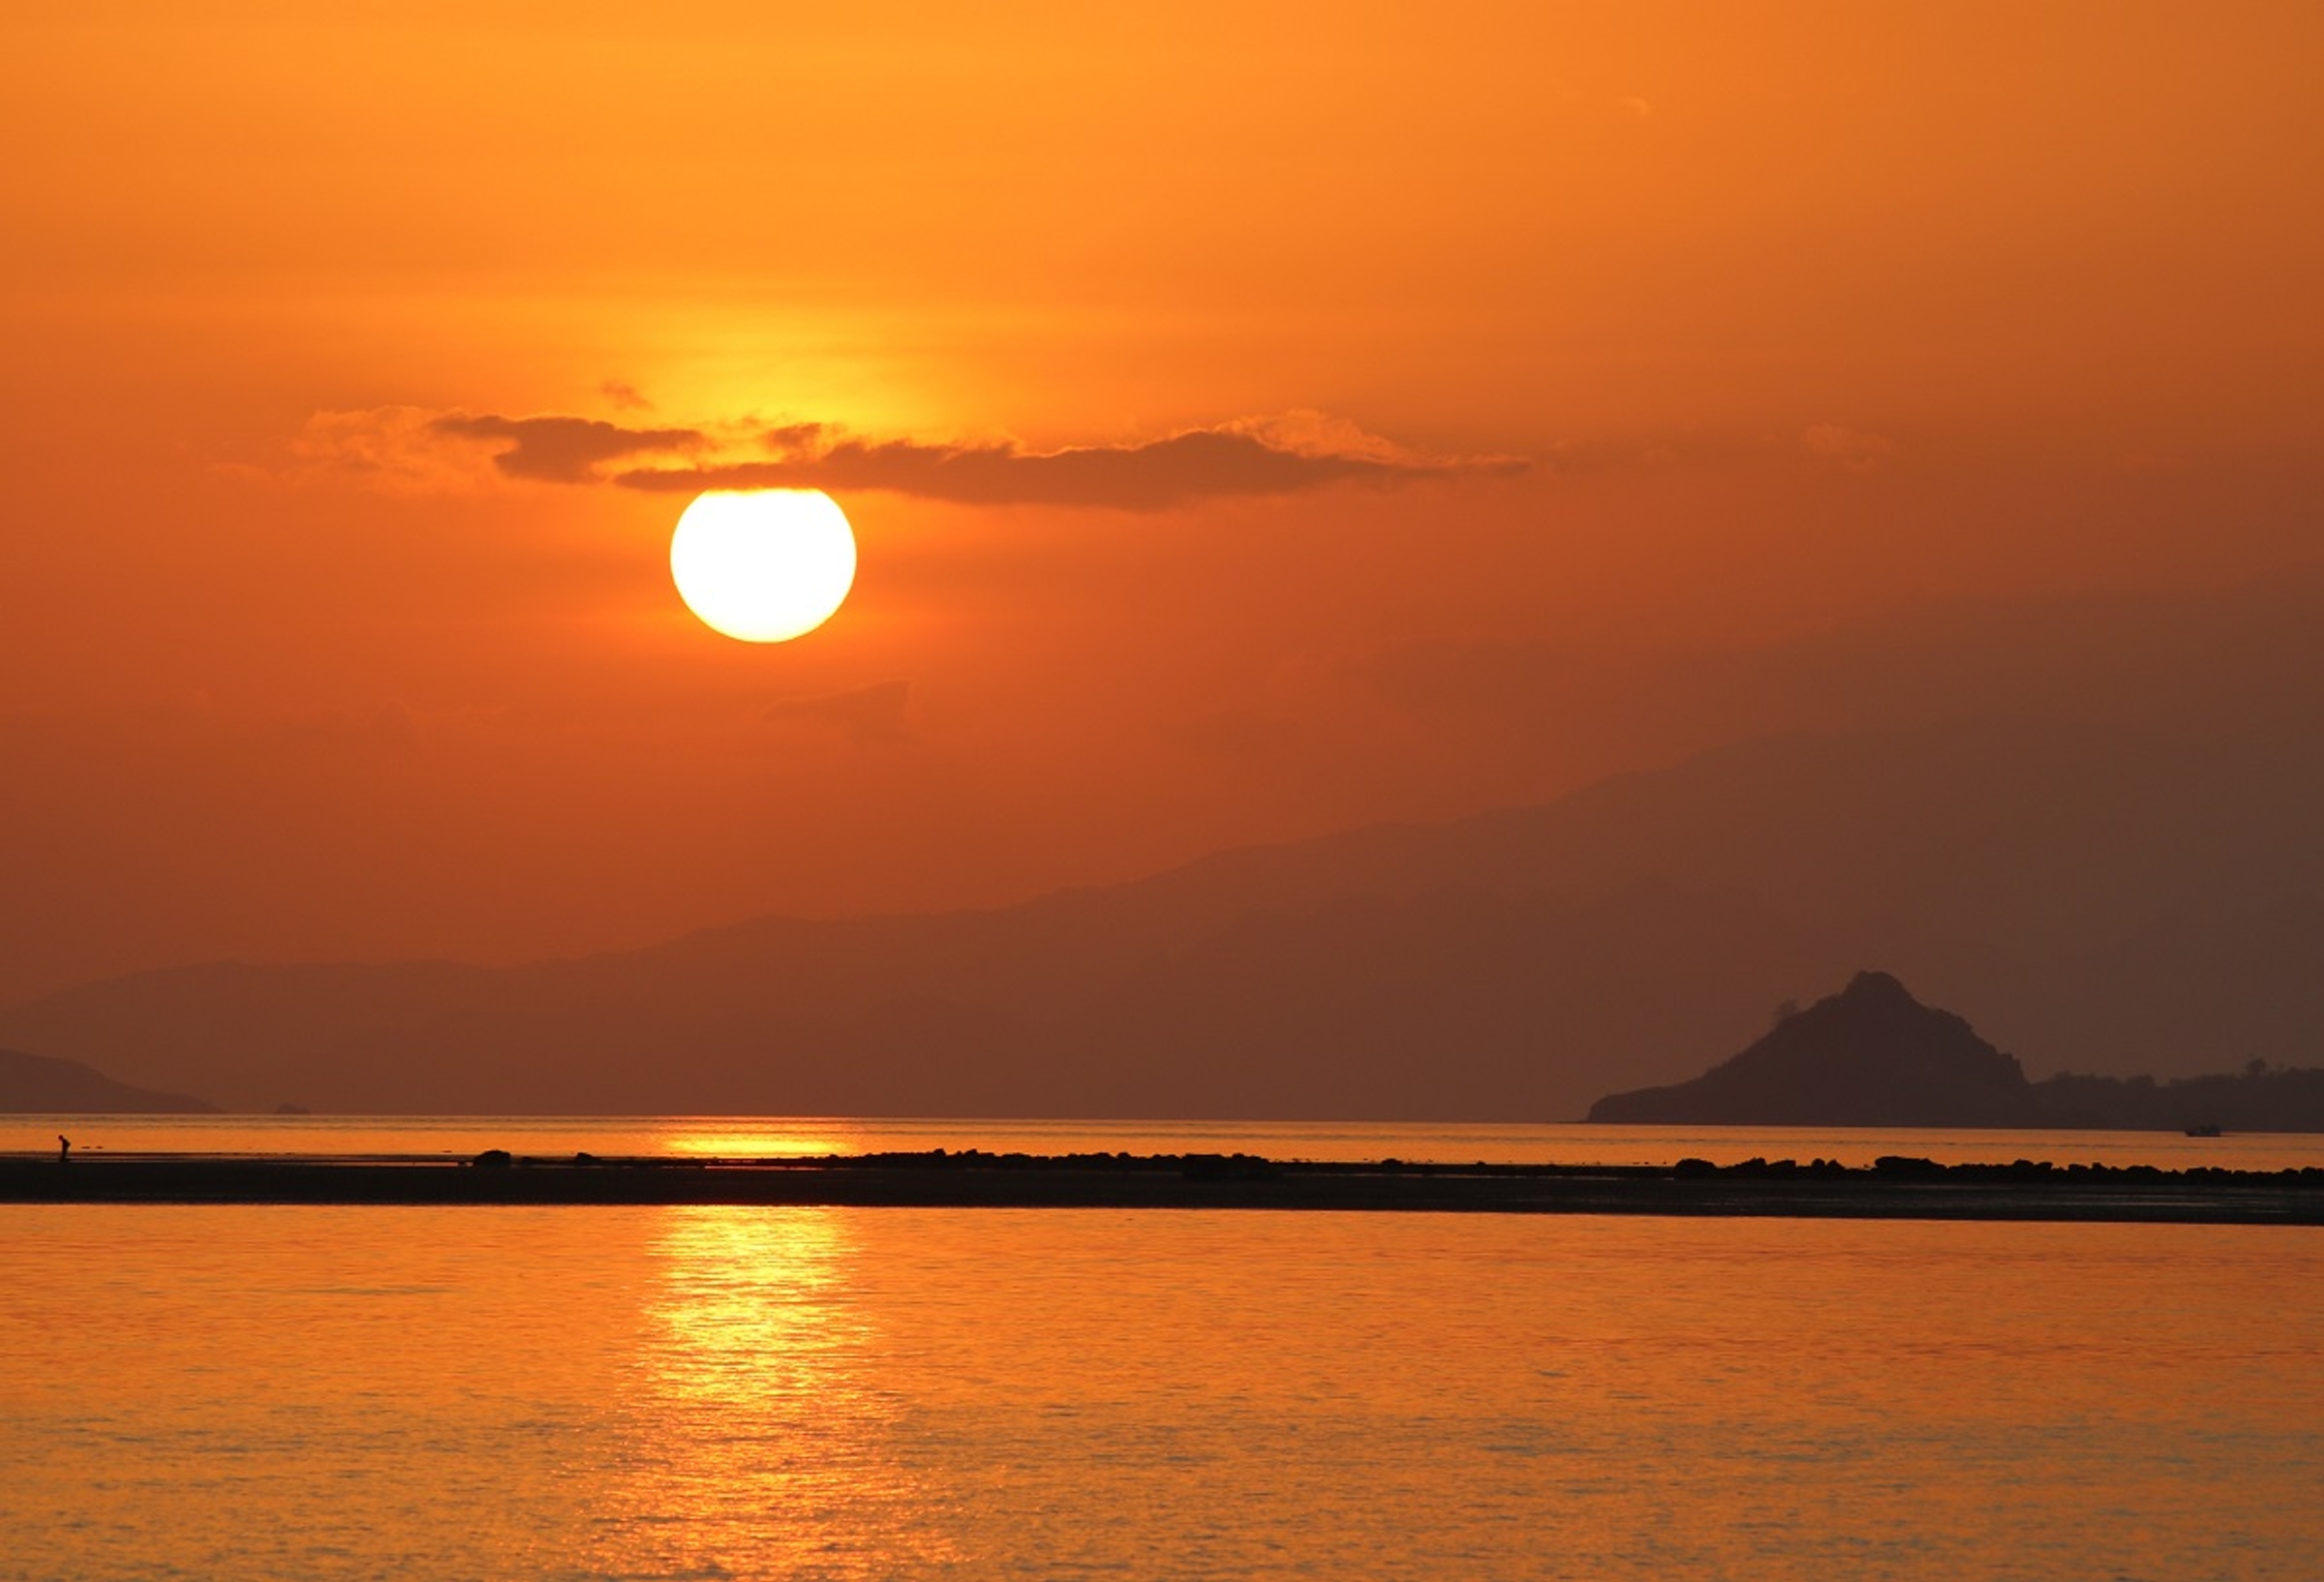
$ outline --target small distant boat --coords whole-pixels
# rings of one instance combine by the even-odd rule
[[[2222,1128],[2217,1123],[2204,1123],[2186,1127],[2185,1135],[2191,1138],[2216,1138],[2222,1135]]]

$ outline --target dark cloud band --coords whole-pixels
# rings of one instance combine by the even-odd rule
[[[758,435],[765,458],[610,469],[608,463],[707,450],[717,441],[697,428],[630,428],[600,420],[555,414],[517,417],[454,412],[428,421],[431,433],[501,443],[492,465],[506,477],[564,483],[611,481],[627,488],[669,493],[793,488],[886,492],[963,504],[1101,507],[1134,511],[1162,510],[1204,500],[1279,496],[1347,481],[1390,484],[1462,472],[1516,471],[1523,464],[1502,459],[1468,461],[1412,456],[1376,441],[1351,450],[1287,442],[1263,428],[1236,426],[1193,430],[1135,444],[1029,451],[1011,443],[958,444],[852,439],[825,424],[796,422]]]
[[[699,468],[648,468],[624,472],[614,480],[627,487],[669,492],[793,487],[889,492],[957,503],[1093,506],[1138,511],[1160,510],[1206,499],[1282,495],[1343,481],[1391,483],[1459,471],[1459,464],[1311,453],[1276,447],[1260,435],[1232,430],[1198,430],[1137,445],[1030,452],[1007,445],[945,446],[906,441],[876,442],[851,441],[801,448],[776,459]]]
[[[429,426],[436,432],[455,437],[509,442],[492,458],[496,469],[509,476],[549,482],[591,482],[601,464],[627,456],[693,449],[706,441],[701,432],[683,428],[630,429],[603,421],[566,415],[545,415],[512,418],[490,414],[452,413],[435,418]]]

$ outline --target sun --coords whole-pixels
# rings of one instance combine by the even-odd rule
[[[774,490],[749,492],[713,491],[694,498],[679,518],[670,545],[671,572],[678,591],[690,611],[713,629],[743,642],[769,643],[793,639],[818,627],[838,610],[853,585],[857,557],[854,535],[841,507],[820,490]]]

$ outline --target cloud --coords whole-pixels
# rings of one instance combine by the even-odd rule
[[[559,414],[514,417],[391,406],[315,412],[287,445],[288,459],[270,467],[242,465],[229,469],[238,474],[298,485],[344,481],[387,494],[437,494],[470,492],[507,479],[574,483],[595,481],[606,461],[663,452],[698,450],[711,441],[694,428],[629,428],[595,419]]]
[[[1858,471],[1868,471],[1896,455],[1899,447],[1893,440],[1880,435],[1830,424],[1815,424],[1805,429],[1801,441],[1810,454],[1845,465]]]
[[[1525,464],[1509,458],[1440,458],[1418,455],[1341,421],[1304,412],[1189,431],[1144,442],[1031,451],[1011,442],[954,444],[908,440],[868,441],[841,436],[822,424],[794,424],[764,436],[773,458],[676,469],[642,468],[620,473],[614,481],[630,488],[670,492],[794,487],[887,492],[963,504],[1093,506],[1138,511],[1161,510],[1202,500],[1283,495],[1345,481],[1390,484],[1476,471],[1514,472]]]
[[[1427,639],[1379,650],[1346,664],[1345,673],[1362,686],[1408,713],[1433,719],[1468,715],[1506,716],[1546,715],[1588,684],[1587,668],[1575,652],[1536,641]]]
[[[1299,725],[1288,719],[1247,709],[1238,708],[1214,713],[1164,728],[1164,737],[1208,757],[1246,762],[1275,756],[1296,744],[1300,734]]]
[[[275,468],[249,467],[248,473],[293,485],[347,481],[391,496],[458,493],[491,481],[473,446],[447,444],[436,426],[442,414],[418,408],[392,406],[372,409],[321,411],[312,414],[288,445],[289,461]]]
[[[367,711],[325,710],[283,718],[264,731],[261,740],[270,747],[304,757],[401,755],[421,746],[424,733],[419,717],[399,699],[391,698]]]
[[[834,729],[860,743],[902,740],[906,734],[905,719],[912,683],[899,678],[830,693],[781,699],[768,705],[761,717],[772,723],[808,722]]]
[[[766,448],[784,453],[814,447],[826,434],[834,432],[830,425],[816,422],[797,422],[768,430],[761,436]]]
[[[962,442],[912,438],[872,439],[817,421],[728,422],[645,428],[572,414],[506,415],[393,407],[316,413],[290,445],[288,468],[245,470],[297,483],[342,479],[393,494],[469,491],[510,480],[566,484],[615,483],[637,490],[678,493],[785,488],[885,492],[963,504],[1080,506],[1153,512],[1208,500],[1278,496],[1347,482],[1388,485],[1465,474],[1517,472],[1529,464],[1516,458],[1430,455],[1402,446],[1337,417],[1302,411],[1191,429],[1154,440],[1035,451],[1009,440]]]
[[[600,464],[627,456],[696,449],[707,443],[707,437],[697,430],[683,428],[632,429],[600,420],[566,415],[544,415],[511,418],[492,414],[474,415],[453,412],[433,419],[434,432],[461,438],[509,441],[506,447],[494,453],[493,465],[507,476],[543,481],[577,482],[593,479]]]

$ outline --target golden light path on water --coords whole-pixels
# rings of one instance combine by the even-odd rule
[[[2324,1571],[2324,1232],[2270,1228],[1104,1210],[107,1206],[0,1207],[0,1575],[115,1582],[175,1574],[268,1582],[411,1576],[585,1579],[1022,1577],[1493,1579],[1984,1582],[2132,1575],[2146,1582],[2310,1582]]]
[[[808,1123],[740,1124],[716,1121],[692,1127],[676,1128],[647,1137],[645,1152],[690,1158],[738,1159],[775,1159],[818,1158],[865,1151],[861,1131],[841,1125]]]
[[[611,1479],[596,1516],[598,1568],[610,1575],[715,1575],[741,1562],[771,1574],[882,1575],[949,1558],[949,1546],[929,1522],[929,1495],[897,1462],[890,1437],[897,1404],[867,1380],[868,1358],[880,1341],[855,1291],[859,1251],[849,1218],[827,1211],[677,1208],[663,1216],[651,1249],[655,1271]]]

